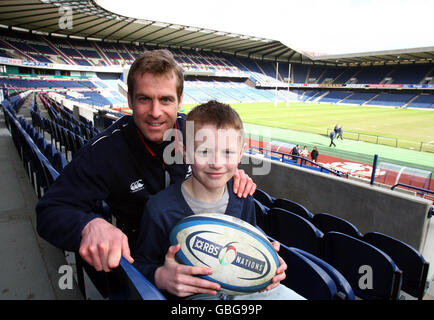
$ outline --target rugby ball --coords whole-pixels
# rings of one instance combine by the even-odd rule
[[[171,245],[181,244],[181,249],[175,254],[178,262],[185,265],[209,267],[213,270],[213,274],[200,277],[220,284],[222,293],[234,295],[250,294],[266,288],[271,282],[279,265],[278,257],[271,243],[260,231],[250,224],[240,219],[223,214],[213,213],[207,213],[189,216],[180,221],[172,230],[170,234],[170,241]]]

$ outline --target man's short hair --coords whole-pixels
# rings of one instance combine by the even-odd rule
[[[186,126],[191,121],[193,121],[196,128],[199,125],[215,125],[217,129],[234,129],[240,131],[242,139],[244,139],[243,123],[239,115],[230,105],[216,101],[215,99],[210,101],[202,104],[195,107],[187,114],[186,119]],[[186,142],[186,128],[184,127],[183,134],[183,138]]]
[[[143,74],[146,73],[150,73],[154,75],[161,75],[173,72],[177,80],[176,88],[179,101],[183,92],[184,83],[183,70],[177,63],[172,53],[166,49],[159,49],[157,50],[152,50],[146,51],[134,61],[130,68],[127,79],[128,94],[132,99],[135,88],[135,77],[137,73]]]

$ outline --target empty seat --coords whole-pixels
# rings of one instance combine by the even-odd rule
[[[300,216],[283,209],[273,208],[267,212],[267,222],[269,226],[269,235],[278,241],[288,246],[299,248],[319,256],[321,251],[321,238],[323,237],[323,233],[310,222],[306,219]]]
[[[269,228],[267,218],[267,214],[268,208],[262,205],[258,200],[254,199],[255,210],[256,216],[256,222],[257,226],[261,228],[264,233],[268,234],[269,232]]]
[[[355,298],[354,292],[350,284],[340,272],[335,268],[320,258],[310,253],[305,251],[298,248],[291,248],[301,254],[315,263],[327,272],[328,274],[334,281],[338,291],[337,295],[339,295],[342,299],[349,300],[354,300]]]
[[[294,213],[301,216],[302,217],[309,220],[312,220],[313,216],[313,214],[306,208],[300,204],[294,201],[283,198],[276,198],[273,203],[273,207],[284,209]]]
[[[356,226],[344,219],[327,213],[318,213],[313,216],[313,224],[324,233],[331,231],[335,231],[344,233],[357,238],[361,238],[363,236]]]
[[[62,172],[64,168],[68,163],[64,155],[60,152],[56,152],[53,157],[53,161],[54,161],[53,165],[56,170],[60,173]]]
[[[44,154],[52,165],[54,164],[54,155],[57,151],[54,146],[50,143],[48,143],[43,151]]]
[[[274,201],[274,197],[270,196],[269,194],[262,190],[258,188],[254,192],[253,197],[256,199],[263,205],[269,208],[271,208]]]
[[[337,288],[332,278],[324,270],[311,260],[305,257],[293,249],[281,244],[279,255],[286,263],[288,267],[286,271],[286,278],[281,283],[299,294],[309,300],[332,300],[337,298]]]
[[[429,264],[419,252],[409,245],[397,239],[378,232],[369,232],[364,235],[363,240],[373,245],[383,251],[391,257],[403,273],[402,284],[402,290],[412,296],[422,300],[428,285],[427,280]]]
[[[339,232],[327,232],[323,238],[323,259],[337,269],[348,281],[353,289],[355,294],[362,299],[377,300],[395,300],[399,298],[402,279],[402,272],[388,255],[379,249],[364,241]]]

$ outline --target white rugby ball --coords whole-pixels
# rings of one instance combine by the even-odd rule
[[[210,267],[214,272],[210,275],[200,277],[220,284],[222,293],[237,295],[247,294],[265,289],[271,282],[279,265],[278,257],[271,243],[260,231],[250,224],[240,219],[223,214],[213,213],[207,213],[189,216],[180,221],[172,230],[170,236],[170,245],[182,244],[176,255],[177,262],[185,265]]]

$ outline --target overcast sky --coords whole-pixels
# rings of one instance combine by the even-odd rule
[[[122,15],[145,19],[211,29],[267,38],[280,41],[289,47],[305,51],[338,54],[434,46],[434,0],[262,0],[159,0],[155,1],[133,0],[97,0],[104,8]]]

